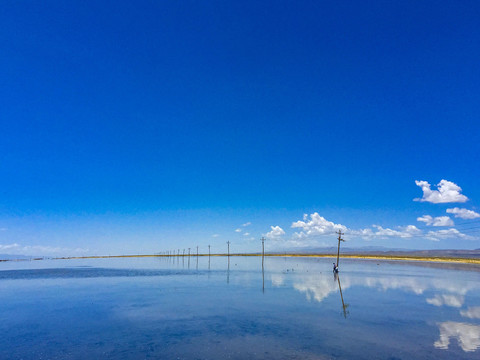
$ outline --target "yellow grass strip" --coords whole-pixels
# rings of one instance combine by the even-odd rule
[[[377,260],[413,261],[432,262],[460,263],[467,264],[473,264],[480,265],[480,259],[470,258],[438,257],[407,256],[383,255],[372,255],[364,254],[366,255],[354,254],[343,254],[340,259],[354,259]],[[84,259],[107,258],[123,258],[146,257],[188,257],[188,255],[166,255],[144,254],[140,254],[136,255],[116,255],[94,256],[68,257],[53,258],[56,259]],[[297,257],[320,258],[336,258],[336,255],[332,254],[265,254],[266,257]],[[242,254],[230,254],[230,256],[262,256],[261,254],[255,253],[246,253]],[[227,256],[227,254],[211,254],[210,256]],[[197,254],[201,257],[209,256],[208,254]],[[190,255],[190,257],[197,257],[195,253],[194,255]]]

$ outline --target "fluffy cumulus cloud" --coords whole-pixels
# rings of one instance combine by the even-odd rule
[[[310,215],[310,220],[308,215],[304,213],[303,221],[297,221],[292,223],[291,227],[296,228],[303,229],[299,232],[296,232],[294,236],[297,238],[302,238],[314,236],[319,235],[324,235],[333,234],[339,230],[343,232],[347,230],[346,226],[340,224],[336,224],[332,222],[327,220],[316,212]]]
[[[418,217],[416,221],[423,222],[429,226],[454,226],[454,222],[451,218],[447,216],[433,217],[429,215],[423,215],[422,217]]]
[[[242,232],[242,229],[238,228],[234,230],[236,231],[235,232],[239,233]]]
[[[456,208],[451,208],[446,210],[447,213],[454,214],[455,218],[467,219],[465,220],[471,219],[480,218],[480,214],[479,214],[474,211],[465,209],[466,208],[462,208],[454,207]]]
[[[437,204],[438,203],[457,203],[455,202],[464,203],[469,199],[465,195],[461,194],[462,189],[457,185],[450,181],[445,180],[441,180],[437,185],[438,190],[432,190],[430,184],[426,181],[416,181],[415,182],[417,186],[421,187],[423,193],[423,197],[414,199],[414,201],[428,202]]]
[[[284,235],[285,235],[285,231],[279,226],[271,226],[271,231],[266,234],[265,236],[270,239],[276,239]]]
[[[248,227],[247,226],[251,225],[251,222],[247,222],[241,225],[244,227]]]

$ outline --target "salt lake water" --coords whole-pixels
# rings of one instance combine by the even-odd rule
[[[191,257],[164,258],[120,258],[2,262],[0,268],[0,359],[480,359],[480,267],[406,262],[390,262],[341,260],[339,277],[332,274],[332,259],[265,257],[263,267],[261,257]]]

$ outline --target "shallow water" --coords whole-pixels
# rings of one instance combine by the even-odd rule
[[[0,359],[13,359],[297,359],[478,359],[480,354],[480,268],[473,266],[454,268],[415,263],[342,260],[340,276],[334,277],[331,270],[332,260],[309,258],[265,258],[263,272],[261,257],[198,257],[182,258],[131,258],[27,261],[0,263]]]

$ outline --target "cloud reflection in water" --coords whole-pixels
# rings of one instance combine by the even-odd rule
[[[480,326],[460,322],[456,322],[448,321],[439,324],[440,335],[440,339],[434,343],[434,347],[441,349],[448,349],[450,342],[450,338],[456,338],[460,347],[466,352],[470,352],[474,351],[480,347]]]

